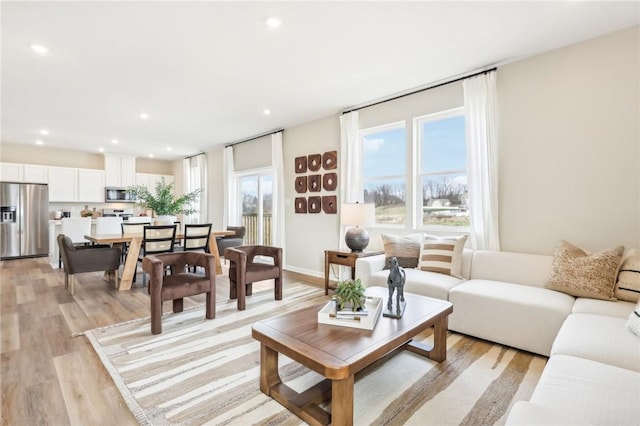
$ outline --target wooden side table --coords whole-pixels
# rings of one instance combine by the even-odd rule
[[[351,267],[351,278],[355,280],[355,270],[356,262],[358,258],[384,254],[384,251],[376,250],[366,250],[362,252],[357,252],[334,250],[325,250],[325,295],[328,295],[329,288],[329,272],[331,264],[346,266]]]

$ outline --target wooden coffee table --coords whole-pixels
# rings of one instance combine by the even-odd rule
[[[452,304],[446,301],[405,293],[407,306],[402,319],[380,318],[374,330],[367,330],[317,323],[317,313],[324,304],[313,306],[255,323],[252,329],[252,336],[261,342],[260,367],[260,389],[310,425],[353,425],[354,379],[356,373],[395,349],[403,346],[407,349],[439,362],[446,359],[447,316],[453,311]],[[278,370],[278,353],[285,355],[327,378],[306,391],[299,393],[282,383]],[[410,341],[415,335],[430,327],[434,327],[434,343],[432,347]],[[369,296],[388,297],[386,288],[372,287],[366,290]],[[318,404],[331,399],[331,414],[324,410]]]

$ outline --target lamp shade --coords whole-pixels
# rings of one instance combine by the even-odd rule
[[[356,203],[345,203],[341,205],[341,214],[340,212],[341,225],[350,226],[373,226],[375,223],[375,208],[374,204]]]

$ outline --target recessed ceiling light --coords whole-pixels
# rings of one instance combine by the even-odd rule
[[[50,50],[46,47],[42,45],[34,43],[32,43],[31,45],[30,43],[30,48],[35,52],[41,55],[44,55],[48,53],[49,51]]]
[[[268,17],[265,22],[268,27],[275,29],[280,27],[282,23],[282,21],[280,18],[274,17]]]
[[[116,139],[112,139],[112,144],[117,144],[120,142]]]
[[[99,152],[103,152],[106,150],[104,148],[100,147],[99,150]]]
[[[49,135],[49,131],[46,129],[41,129],[40,131],[40,135],[41,134],[46,136],[47,135]]]
[[[45,143],[41,140],[37,140],[35,143],[37,144],[35,145],[42,145]]]
[[[269,115],[271,114],[271,110],[266,108],[264,109],[263,109],[262,113],[265,115]]]
[[[140,118],[144,120],[148,119],[149,117],[149,115],[145,112],[141,112],[139,115]]]
[[[171,151],[173,149],[171,147],[167,146],[166,149],[167,151]]]
[[[150,158],[153,158],[154,156],[154,154],[150,154],[152,153],[148,154],[149,159]]]

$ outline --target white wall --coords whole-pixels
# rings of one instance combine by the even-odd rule
[[[283,144],[285,192],[285,213],[286,253],[287,269],[316,276],[324,276],[324,250],[335,249],[339,246],[339,214],[327,214],[323,212],[315,214],[295,214],[294,209],[294,200],[297,195],[294,183],[295,179],[294,158],[334,150],[339,150],[340,142],[339,120],[337,116],[332,116],[295,127],[286,129],[283,135]],[[338,152],[338,165],[342,159]]]
[[[500,229],[502,250],[542,253],[550,253],[561,238],[590,250],[599,250],[622,244],[628,247],[640,247],[640,157],[639,62],[640,52],[638,27],[557,50],[501,67],[498,71],[500,162]]]

